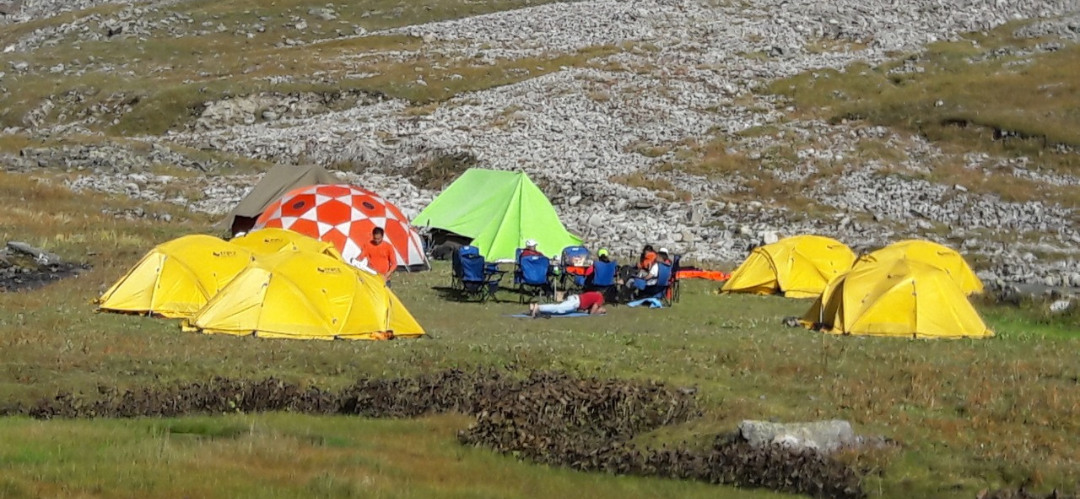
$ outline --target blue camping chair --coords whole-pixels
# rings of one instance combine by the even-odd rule
[[[563,266],[587,266],[588,262],[591,258],[591,252],[584,246],[579,245],[564,248],[561,255],[561,261]]]
[[[586,277],[582,291],[598,291],[603,294],[607,303],[616,304],[618,301],[618,285],[617,287],[619,269],[617,260],[611,260],[606,263],[599,260],[593,261],[592,273]]]
[[[594,272],[587,281],[588,287],[604,288],[616,285],[616,279],[618,268],[618,261],[612,260],[606,263],[598,260],[593,263]]]
[[[514,280],[521,297],[521,302],[524,303],[526,297],[553,297],[554,293],[549,259],[543,256],[533,255],[519,258]]]
[[[635,299],[657,298],[670,303],[666,298],[667,293],[670,286],[673,273],[672,272],[672,264],[659,263],[656,283],[651,285],[647,285],[644,279],[635,279],[635,287],[639,290],[635,295]]]
[[[585,276],[573,274],[572,269],[578,269],[582,272],[590,266],[591,262],[591,252],[584,246],[578,245],[564,248],[562,252],[560,261],[563,272],[560,276],[560,285],[564,288],[569,290],[572,285],[582,290],[585,285]]]
[[[501,279],[505,272],[499,271],[495,266],[487,264],[481,255],[468,253],[460,257],[463,274],[462,274],[460,291],[465,298],[478,297],[480,302],[484,303],[489,298],[495,299],[495,295],[498,290]]]
[[[464,269],[462,263],[462,257],[468,255],[474,255],[479,256],[479,248],[469,245],[460,247],[462,248],[452,254],[452,268],[451,289],[461,290],[463,286]]]
[[[616,276],[619,272],[619,262],[615,260],[611,260],[607,262],[597,260],[593,262],[593,272],[585,282],[585,287],[586,291],[604,291],[608,288],[615,285],[615,280]]]

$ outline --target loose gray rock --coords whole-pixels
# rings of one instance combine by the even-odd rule
[[[774,445],[779,445],[801,450],[808,449],[826,453],[845,448],[859,445],[860,441],[848,421],[836,420],[802,423],[775,423],[764,421],[744,420],[739,424],[738,429],[740,437],[754,447],[764,447]]]
[[[337,19],[337,15],[332,9],[328,8],[313,8],[308,11],[309,15],[315,16],[325,21],[331,21]]]
[[[1048,308],[1051,313],[1060,314],[1069,311],[1074,305],[1072,299],[1060,299],[1051,303]]]
[[[59,256],[55,254],[33,246],[27,243],[18,241],[10,241],[6,244],[8,249],[34,258],[37,263],[41,265],[55,265],[62,264],[63,260]]]

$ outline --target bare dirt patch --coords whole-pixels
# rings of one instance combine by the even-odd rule
[[[13,265],[0,268],[0,291],[4,292],[23,291],[33,290],[57,281],[77,276],[82,272],[90,269],[89,265],[79,265],[67,263],[52,265],[38,265],[32,266]]]
[[[61,260],[58,256],[19,242],[13,242],[0,251],[0,292],[26,291],[36,289],[56,281],[77,276],[82,272],[90,269],[89,265],[66,262]]]

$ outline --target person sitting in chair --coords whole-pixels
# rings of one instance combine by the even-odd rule
[[[611,261],[608,250],[605,248],[600,248],[597,253],[597,261],[591,265],[584,271],[584,275],[587,281],[591,281],[592,276],[595,274],[595,267],[597,262],[607,263],[611,263]]]
[[[672,262],[668,248],[661,248],[657,254],[657,261],[671,266]]]
[[[651,286],[655,286],[658,282],[660,264],[671,264],[668,248],[661,248],[658,252],[654,252],[648,269],[639,269],[637,278],[627,280],[626,287],[635,291],[641,291]],[[651,246],[646,246],[647,250],[651,250]]]
[[[567,299],[560,303],[554,304],[530,304],[530,315],[535,318],[539,314],[566,314],[574,312],[586,312],[592,315],[599,315],[607,313],[604,307],[604,297],[602,293],[595,291],[590,291],[575,295],[570,295]]]
[[[597,254],[598,260],[604,263],[609,263],[611,262],[608,250],[604,248],[599,249]]]
[[[638,269],[641,271],[649,271],[656,259],[657,255],[652,246],[648,244],[646,244],[643,249],[639,260]]]
[[[644,284],[638,283],[637,287],[640,289],[644,289],[644,287],[656,285],[659,274],[659,267],[667,257],[667,248],[662,248],[655,254],[647,271],[643,271],[642,274],[637,281],[643,281]]]
[[[521,257],[534,256],[545,256],[544,254],[537,250],[537,242],[532,239],[528,239],[525,244],[525,249],[523,249],[520,255]]]

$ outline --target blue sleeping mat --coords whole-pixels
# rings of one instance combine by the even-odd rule
[[[588,317],[592,315],[585,312],[572,312],[574,313],[560,314],[544,314],[542,313],[537,316],[537,318],[548,317],[554,318],[575,317]],[[531,314],[525,313],[523,314],[518,314],[508,315],[508,317],[521,318],[532,318]]]

